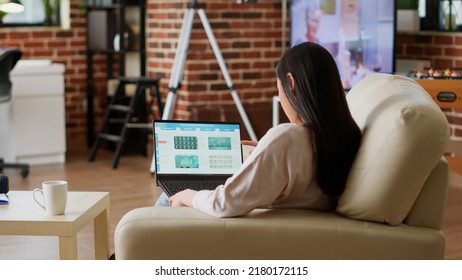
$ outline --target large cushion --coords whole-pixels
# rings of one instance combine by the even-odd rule
[[[370,221],[383,222],[393,225],[401,224],[413,206],[425,182],[445,150],[449,137],[449,127],[446,117],[427,92],[413,80],[402,76],[383,74],[374,74],[360,81],[347,95],[347,100],[352,114],[358,125],[363,132],[363,136],[360,148],[351,169],[344,192],[339,199],[337,210],[340,214],[352,218]]]
[[[194,259],[210,260],[219,259],[257,260],[270,259],[276,260],[339,259],[443,259],[445,239],[441,231],[428,228],[411,227],[404,225],[394,227],[384,224],[372,223],[345,218],[331,212],[313,211],[302,209],[257,209],[244,216],[231,218],[216,218],[205,214],[195,209],[184,207],[146,207],[132,210],[123,216],[117,225],[114,242],[117,259],[185,260]]]

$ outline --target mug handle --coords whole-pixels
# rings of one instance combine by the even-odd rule
[[[33,198],[37,204],[41,207],[46,211],[46,209],[44,205],[37,200],[36,195],[35,197],[36,192],[40,192],[42,194],[42,198],[44,198],[43,195],[43,190],[39,188],[35,188],[33,191]]]

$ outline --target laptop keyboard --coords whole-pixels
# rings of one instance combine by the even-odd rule
[[[224,181],[222,180],[162,180],[162,183],[167,186],[172,191],[170,192],[174,193],[187,189],[198,190],[196,191],[203,190],[213,190],[218,186],[224,183]]]

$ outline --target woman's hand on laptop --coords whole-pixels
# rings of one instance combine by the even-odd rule
[[[197,192],[198,191],[190,190],[192,189],[188,189],[177,193],[169,198],[169,202],[170,206],[175,207],[182,207],[186,206],[187,207],[191,207],[193,199]]]
[[[243,154],[243,160],[245,161],[250,155],[256,146],[257,146],[258,142],[259,141],[243,140],[241,142]]]

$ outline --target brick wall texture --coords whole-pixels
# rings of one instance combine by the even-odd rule
[[[462,68],[462,34],[458,32],[421,32],[416,34],[398,34],[396,38],[396,49],[395,54],[397,59],[401,58],[421,60],[430,60],[432,67],[439,68]],[[452,138],[462,140],[462,109],[449,109],[443,110],[450,124]]]
[[[85,105],[86,93],[86,25],[85,14],[79,7],[80,0],[71,0],[70,21],[71,28],[68,30],[64,30],[58,27],[36,27],[0,28],[0,46],[10,46],[19,47],[23,52],[23,59],[50,59],[56,63],[61,63],[65,65],[65,92],[67,136],[72,137],[78,135],[85,135],[86,131],[86,109]]]
[[[254,5],[245,4],[239,5],[232,0],[201,0],[200,3],[205,4],[205,13],[215,35],[233,84],[246,108],[264,104],[271,106],[271,97],[277,93],[275,83],[275,65],[287,46],[287,39],[282,38],[281,0],[260,0]],[[15,46],[24,50],[24,59],[50,59],[57,63],[65,63],[65,91],[67,138],[85,137],[87,121],[86,112],[86,91],[87,87],[86,74],[86,24],[85,11],[80,8],[80,0],[71,0],[70,16],[71,27],[68,31],[55,27],[13,28],[0,28],[0,46]],[[203,27],[196,11],[180,88],[177,93],[174,118],[190,119],[190,108],[199,105],[220,105],[232,106],[234,103]],[[147,0],[147,75],[161,78],[161,92],[164,99],[166,95],[183,18],[189,1],[165,0]],[[462,34],[458,33],[423,32],[415,34],[397,34],[396,58],[430,59],[435,67],[462,67]],[[106,89],[106,56],[96,55],[93,62],[94,84],[95,128],[98,129],[107,102]],[[456,138],[462,136],[462,112],[451,110],[445,110]]]
[[[204,10],[224,59],[230,76],[230,80],[239,94],[241,101],[250,106],[255,103],[269,102],[276,93],[275,80],[275,64],[282,54],[281,41],[281,1],[269,0],[264,0],[254,5],[243,4],[239,5],[233,1],[201,0],[200,4],[205,4]],[[189,107],[197,105],[219,104],[223,105],[234,104],[231,94],[210,44],[206,33],[200,19],[198,11],[193,9],[195,15],[190,38],[189,48],[186,59],[180,89],[177,93],[177,100],[174,118],[188,119],[190,114]],[[178,42],[183,19],[187,8],[188,1],[148,1],[148,26],[147,30],[148,70],[149,75],[156,75],[162,78],[162,93],[166,94]],[[184,35],[182,40],[186,39]]]

